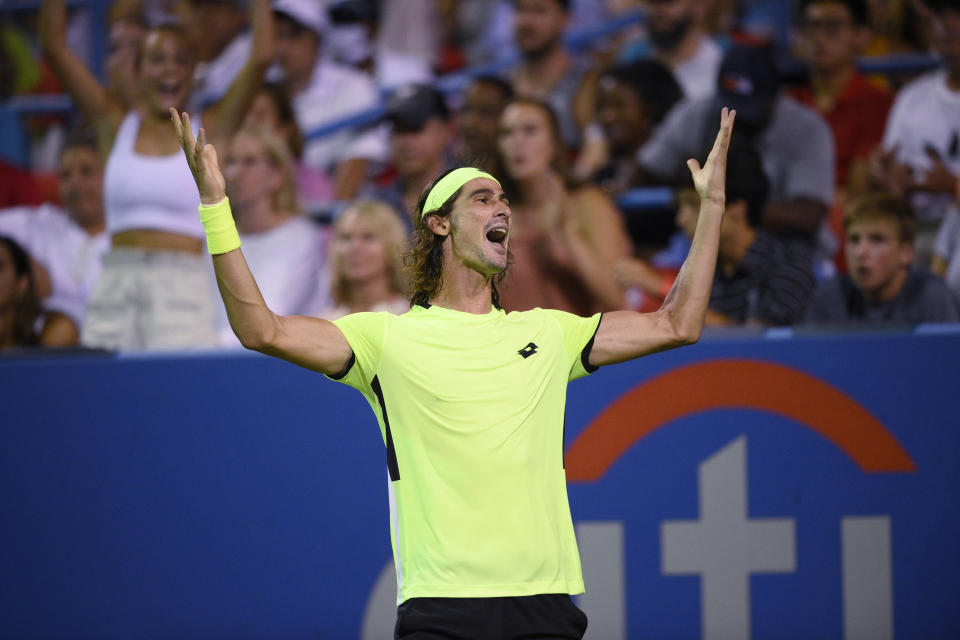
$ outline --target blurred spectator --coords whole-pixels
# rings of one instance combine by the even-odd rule
[[[960,321],[960,307],[957,300],[941,278],[923,269],[912,266],[914,255],[914,240],[917,224],[915,213],[907,201],[891,195],[874,194],[863,197],[849,206],[845,218],[848,272],[823,283],[818,289],[807,315],[807,322],[814,324],[832,324],[866,322],[888,322],[911,323]]]
[[[63,0],[44,0],[40,16],[40,32],[45,56],[98,136],[100,151],[105,161],[103,195],[107,232],[111,234],[111,250],[104,258],[104,268],[91,294],[82,331],[83,344],[120,349],[209,347],[214,342],[213,307],[208,284],[208,261],[202,257],[204,234],[197,213],[199,195],[175,135],[169,109],[184,109],[191,88],[193,65],[187,33],[174,23],[147,30],[138,60],[139,92],[130,111],[109,94],[65,43],[66,12]],[[224,99],[193,118],[194,130],[203,128],[208,142],[226,141],[237,130],[272,56],[272,22],[267,0],[253,0],[254,42],[251,56]]]
[[[875,56],[922,51],[927,48],[922,15],[918,10],[925,11],[921,0],[867,0],[871,30],[871,38],[864,55]]]
[[[835,173],[838,195],[849,188],[854,195],[864,192],[868,185],[868,155],[881,143],[885,121],[894,97],[890,92],[872,85],[856,69],[857,58],[862,52],[869,38],[868,18],[866,0],[805,0],[802,19],[803,53],[810,65],[810,83],[790,93],[798,101],[819,111],[831,127],[835,146]]]
[[[440,18],[436,0],[405,0],[401,2],[382,2],[381,7],[381,23],[378,38],[379,44],[387,51],[405,54],[421,60],[429,67],[433,65],[440,46]]]
[[[475,166],[490,172],[496,165],[497,143],[500,118],[506,105],[514,97],[513,89],[509,83],[495,76],[479,76],[473,80],[464,93],[464,103],[457,116],[458,131],[461,145],[458,151],[459,163],[468,166]]]
[[[713,95],[717,85],[717,75],[723,56],[722,48],[707,34],[705,24],[709,3],[702,0],[647,0],[644,4],[648,12],[647,24],[647,38],[627,45],[618,57],[621,61],[628,62],[650,57],[656,58],[672,70],[686,97],[699,98]]]
[[[383,161],[387,154],[385,134],[378,126],[360,130],[343,129],[320,138],[312,138],[310,134],[319,128],[378,105],[379,95],[370,77],[352,68],[333,62],[323,55],[321,45],[330,25],[325,4],[314,0],[273,0],[273,7],[277,22],[276,60],[279,79],[291,97],[298,124],[306,140],[303,160],[306,164],[326,172],[333,177],[335,200],[352,199],[366,179],[371,162]]]
[[[429,83],[434,77],[432,60],[434,52],[429,43],[435,40],[437,5],[432,0],[398,3],[381,3],[376,0],[336,0],[329,4],[329,15],[332,22],[325,49],[335,61],[362,71],[372,77],[380,91],[390,90],[412,82]],[[397,34],[405,34],[399,40]]]
[[[760,228],[769,186],[760,157],[747,140],[735,134],[728,153],[726,181],[726,205],[720,235],[717,264],[706,321],[708,325],[756,324],[767,326],[791,325],[802,320],[815,286],[811,265],[810,252],[795,244],[786,243]],[[662,299],[668,289],[660,273],[652,277],[650,267],[635,260],[628,260],[617,266],[617,275],[622,287],[638,286],[644,289],[646,294]],[[690,238],[696,229],[699,207],[697,202],[695,206],[681,206],[678,210],[678,224]]]
[[[685,161],[691,157],[704,157],[712,145],[716,119],[723,106],[737,110],[737,134],[748,137],[761,156],[766,174],[770,182],[770,195],[763,219],[763,226],[773,232],[801,238],[810,243],[816,242],[822,258],[832,258],[837,243],[821,225],[833,198],[834,176],[834,157],[832,135],[828,126],[818,114],[779,92],[779,75],[768,47],[736,46],[728,52],[721,66],[717,96],[683,101],[674,108],[639,154],[640,165],[655,178],[674,183],[687,180]]]
[[[330,212],[331,204],[335,199],[332,176],[323,170],[302,161],[303,139],[297,123],[289,95],[284,87],[276,83],[266,82],[261,88],[254,99],[244,121],[244,127],[260,127],[275,131],[284,139],[296,165],[296,174],[297,192],[300,205],[310,216],[319,219],[326,218]]]
[[[507,106],[502,116],[499,144],[501,169],[495,173],[511,200],[512,217],[510,247],[514,261],[500,300],[505,311],[526,310],[538,307],[559,309],[585,315],[604,310],[620,309],[624,306],[623,294],[613,278],[613,266],[618,259],[630,255],[632,249],[618,212],[606,195],[594,186],[573,186],[567,177],[558,120],[547,104],[528,99],[517,99]]]
[[[398,315],[409,310],[411,304],[406,296],[403,255],[407,244],[407,231],[394,210],[385,203],[370,200],[353,202],[335,222],[329,261],[332,306],[314,314],[332,321],[350,313],[370,311],[387,311]]]
[[[190,98],[191,111],[199,111],[222,99],[250,56],[253,36],[248,29],[249,19],[244,0],[188,0],[193,11],[189,23],[192,27],[191,40],[197,63],[194,70],[193,89]]]
[[[521,55],[521,62],[511,74],[511,80],[517,95],[544,101],[549,104],[557,116],[560,125],[563,143],[569,148],[579,148],[581,143],[581,123],[577,122],[573,112],[574,100],[589,67],[585,60],[574,58],[567,51],[563,38],[569,19],[569,0],[515,0],[516,10],[514,36]]]
[[[513,28],[516,22],[517,0],[456,0],[453,10],[456,23],[451,35],[455,43],[464,53],[469,64],[474,65],[505,59],[516,52],[516,41]],[[589,30],[600,26],[612,14],[609,1],[591,0],[569,0],[564,3],[570,17],[569,24],[575,25],[577,30]]]
[[[592,179],[606,192],[612,196],[637,185],[638,173],[637,155],[670,110],[683,96],[682,90],[671,72],[662,64],[654,60],[642,60],[634,63],[619,65],[608,69],[600,78],[597,106],[597,117],[607,144],[606,163],[592,175]]]
[[[295,160],[299,160],[303,152],[303,141],[301,133],[296,121],[292,105],[289,96],[281,85],[274,83],[266,82],[260,88],[253,99],[242,124],[243,128],[256,127],[273,130],[285,141],[290,152]]]
[[[423,188],[452,164],[453,125],[451,121],[451,114],[442,93],[430,86],[414,84],[398,88],[387,101],[385,118],[392,127],[390,138],[391,156],[395,177],[389,184],[373,189],[369,195],[376,199],[384,200],[401,213],[405,224],[412,226],[412,213]]]
[[[37,345],[39,340],[34,326],[40,314],[41,308],[36,295],[28,257],[24,250],[12,239],[0,235],[0,351],[11,348]]]
[[[77,133],[68,138],[60,157],[60,190],[64,209],[48,203],[35,207],[22,207],[0,210],[0,233],[15,239],[28,253],[37,266],[34,275],[36,289],[46,311],[62,313],[69,322],[66,333],[60,336],[60,347],[75,344],[83,323],[87,301],[101,270],[101,262],[109,247],[109,238],[105,231],[103,204],[103,163],[92,134]]]
[[[960,296],[960,186],[958,186],[957,199],[956,203],[947,214],[936,236],[934,246],[934,254],[931,266],[935,273],[945,278],[948,284],[957,296]]]
[[[511,43],[512,1],[470,0],[456,0],[456,6],[451,8],[453,12],[450,39],[455,43],[466,58],[468,64],[473,65],[488,63],[502,56]]]
[[[960,5],[954,0],[927,0],[926,5],[931,11],[931,30],[934,46],[943,59],[943,68],[926,74],[909,83],[898,93],[886,125],[882,150],[874,154],[871,165],[872,176],[878,187],[888,189],[898,195],[909,194],[919,222],[916,243],[916,256],[918,265],[928,265],[932,256],[932,243],[937,226],[952,203],[960,172]]]
[[[283,139],[271,130],[259,128],[244,128],[231,141],[224,162],[224,173],[228,195],[242,243],[244,256],[270,309],[280,315],[305,314],[328,304],[328,280],[326,272],[326,234],[310,219],[301,215],[296,195],[293,159]],[[220,312],[217,335],[221,345],[239,348],[240,344],[227,322],[226,314]]]

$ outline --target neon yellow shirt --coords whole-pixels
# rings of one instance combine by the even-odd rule
[[[376,414],[387,450],[391,535],[398,582],[398,604],[412,597],[487,597],[584,592],[580,564],[568,502],[563,464],[564,412],[567,382],[591,372],[586,359],[601,317],[584,318],[560,311],[536,309],[527,312],[472,314],[436,307],[415,307],[399,317],[388,313],[356,313],[335,321],[353,350],[354,360],[340,381],[362,391]]]

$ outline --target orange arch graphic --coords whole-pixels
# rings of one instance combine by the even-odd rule
[[[591,482],[600,479],[613,463],[638,441],[673,420],[702,411],[729,408],[744,408],[770,412],[796,421],[820,434],[842,450],[866,473],[916,471],[915,463],[896,439],[867,409],[838,389],[804,372],[775,363],[738,359],[725,359],[699,363],[675,369],[648,381],[618,399],[589,424],[569,448],[566,455],[566,472],[569,481]]]

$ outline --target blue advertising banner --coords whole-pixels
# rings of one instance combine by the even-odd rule
[[[646,638],[960,638],[957,576],[960,571],[960,502],[959,335],[878,334],[767,339],[719,339],[602,370],[569,386],[566,466],[587,591],[577,601],[591,619],[587,637],[599,640]],[[375,421],[361,394],[290,365],[253,355],[75,356],[0,360],[0,637],[392,638],[395,589],[389,542],[385,452]]]

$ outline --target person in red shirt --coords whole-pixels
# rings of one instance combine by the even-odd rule
[[[882,141],[885,124],[893,99],[892,93],[871,83],[856,70],[856,58],[869,43],[868,8],[865,0],[804,0],[801,29],[802,37],[802,53],[810,65],[810,83],[792,91],[792,97],[818,111],[829,124],[834,137],[835,153],[836,199],[829,218],[831,227],[838,238],[843,238],[842,213],[846,201],[866,191],[869,178],[868,155]],[[844,270],[845,262],[841,251],[835,258],[839,269]]]

